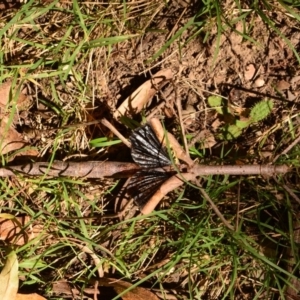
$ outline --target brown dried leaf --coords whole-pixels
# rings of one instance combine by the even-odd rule
[[[31,293],[33,294],[17,294],[15,300],[45,300],[47,299],[35,293]]]
[[[29,241],[37,237],[42,231],[41,226],[37,225],[31,226],[27,226],[31,219],[27,216],[21,217],[15,217],[9,214],[0,214],[0,239],[12,244],[19,245],[23,245]]]
[[[60,295],[61,294],[69,295],[72,294],[72,290],[68,282],[66,281],[61,280],[53,283],[52,288],[53,293]]]
[[[7,107],[7,105],[9,102],[10,98],[10,94],[12,87],[12,81],[8,81],[3,83],[0,85],[0,109],[1,107],[0,115],[3,114],[3,110]],[[17,107],[19,110],[26,109],[28,101],[29,102],[30,102],[29,98],[25,94],[25,90],[22,90],[18,95],[18,100],[17,98],[16,103]]]
[[[248,81],[252,79],[255,73],[255,66],[253,64],[249,64],[246,68],[245,72],[244,73],[244,77],[246,81]]]
[[[208,130],[202,130],[197,136],[197,140],[199,143],[199,147],[200,149],[211,148],[217,143],[213,134]]]
[[[292,92],[288,90],[287,93],[287,98],[289,101],[293,101],[298,97],[296,96],[292,93]]]
[[[1,272],[0,277],[0,299],[3,300],[12,300],[16,298],[16,293],[17,295],[19,281],[18,274],[18,262],[16,254],[14,251],[10,251],[7,256],[7,259],[5,264]]]
[[[193,161],[191,159],[182,148],[176,139],[172,134],[168,133],[167,132],[168,139],[167,139],[177,158],[185,162],[189,166],[193,165]],[[152,118],[149,122],[159,141],[163,143],[166,147],[168,146],[166,143],[166,139],[164,135],[164,130],[160,122],[157,118]]]
[[[1,106],[5,107],[7,103],[8,103],[10,90],[11,86],[11,82],[9,81],[7,82],[6,82],[1,85],[0,86],[0,106]]]
[[[179,187],[186,181],[191,181],[195,180],[195,174],[191,173],[181,173],[166,180],[162,185],[149,200],[143,208],[142,207],[141,213],[145,215],[150,214],[155,208],[164,196],[175,189]]]
[[[16,131],[13,127],[13,122],[10,118],[9,105],[10,95],[12,87],[12,81],[8,81],[0,85],[0,153],[3,155],[8,153],[12,151],[15,151],[22,148],[27,145],[26,141],[23,138],[21,134]],[[28,102],[30,102],[27,96],[26,96],[23,91],[18,94],[18,98],[16,102],[17,108],[20,111],[28,108]],[[28,155],[35,156],[39,153],[34,150],[28,150],[24,152],[23,151],[22,155]]]
[[[122,294],[122,299],[127,300],[158,300],[158,297],[148,290],[144,288],[140,287],[135,287],[125,294]],[[110,287],[119,295],[127,289],[131,287],[132,285],[133,284],[124,281],[111,278],[101,278],[99,281],[99,285],[100,295],[101,293],[101,287]]]
[[[3,155],[12,151],[18,150],[26,145],[26,143],[23,139],[21,134],[16,131],[13,127],[8,125],[8,120],[7,118],[3,118],[0,122],[0,137],[2,137],[0,140],[0,153]]]
[[[130,116],[137,113],[141,111],[145,105],[149,102],[158,90],[165,84],[166,84],[167,80],[171,79],[173,75],[171,69],[165,69],[156,73],[153,78],[147,81],[143,84],[137,89],[127,98],[125,100],[120,106],[114,114],[114,118],[117,119],[123,115]]]
[[[280,90],[280,91],[289,89],[290,85],[287,81],[283,80],[280,80],[277,84],[277,89]]]

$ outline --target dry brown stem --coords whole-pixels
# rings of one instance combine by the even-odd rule
[[[98,161],[74,162],[54,161],[51,165],[47,162],[38,162],[15,166],[6,167],[0,168],[0,177],[14,176],[17,174],[36,176],[47,175],[47,176],[56,177],[63,176],[93,178],[111,177],[120,178],[126,178],[134,174],[139,168],[139,166],[133,163]]]
[[[51,165],[47,162],[40,162],[30,163],[22,165],[10,166],[0,168],[0,177],[14,176],[18,174],[37,176],[45,175],[55,177],[64,176],[92,178],[114,177],[115,178],[126,178],[132,175],[141,168],[138,165],[134,163],[107,161],[97,161],[75,162],[54,161]],[[223,175],[257,175],[272,176],[276,174],[284,174],[290,171],[292,169],[286,165],[281,165],[277,166],[271,165],[233,165],[219,166],[195,165],[189,170],[192,176]]]
[[[183,161],[189,166],[191,167],[193,165],[193,161],[190,158],[182,148],[173,135],[169,133],[167,133],[167,135],[168,141],[174,151],[177,158]],[[152,118],[149,122],[158,138],[163,144],[167,146],[166,143],[167,145],[166,139],[164,135],[164,130],[160,122],[157,118]]]
[[[292,170],[286,165],[218,165],[214,166],[202,165],[199,164],[194,166],[190,170],[191,173],[195,174],[195,176],[216,175],[255,175],[272,176],[276,174],[284,174]]]
[[[195,180],[195,175],[191,173],[181,173],[183,174],[173,176],[165,182],[164,183],[156,192],[147,203],[143,208],[141,211],[142,214],[147,214],[151,213],[165,195],[170,192],[182,185],[185,181],[191,181]]]
[[[113,132],[128,148],[131,148],[131,143],[116,129],[107,119],[103,118],[101,121],[101,123]]]

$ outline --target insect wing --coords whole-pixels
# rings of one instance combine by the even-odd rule
[[[143,170],[138,172],[131,178],[127,188],[128,193],[131,195],[135,202],[141,210],[145,206],[148,201],[155,193],[162,184],[177,172],[163,172],[152,170]]]
[[[133,160],[142,167],[147,168],[153,168],[166,166],[171,165],[171,162],[166,151],[161,144],[155,134],[150,125],[146,124],[145,126],[141,127],[134,131],[130,137],[131,145],[132,143],[131,153]]]

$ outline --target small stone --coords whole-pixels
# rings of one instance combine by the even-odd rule
[[[265,82],[264,79],[260,78],[259,78],[257,79],[256,79],[254,83],[254,87],[260,87],[264,86]]]

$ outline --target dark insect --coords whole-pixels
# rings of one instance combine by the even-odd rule
[[[134,200],[136,204],[141,209],[146,205],[148,201],[165,181],[175,174],[177,172],[166,172],[153,170],[143,170],[139,171],[131,178],[129,183],[127,187],[127,190]]]
[[[130,137],[131,145],[132,143],[131,154],[133,160],[143,168],[157,168],[171,165],[172,164],[165,149],[163,147],[159,141],[150,125],[146,123],[146,125],[135,130]]]
[[[143,169],[137,172],[131,179],[127,187],[127,190],[141,210],[162,184],[168,179],[176,173],[176,171],[166,171],[161,168],[172,165],[166,150],[159,141],[150,125],[146,123],[146,125],[135,130],[133,132],[130,137],[131,145],[131,154],[134,161],[136,163]]]

